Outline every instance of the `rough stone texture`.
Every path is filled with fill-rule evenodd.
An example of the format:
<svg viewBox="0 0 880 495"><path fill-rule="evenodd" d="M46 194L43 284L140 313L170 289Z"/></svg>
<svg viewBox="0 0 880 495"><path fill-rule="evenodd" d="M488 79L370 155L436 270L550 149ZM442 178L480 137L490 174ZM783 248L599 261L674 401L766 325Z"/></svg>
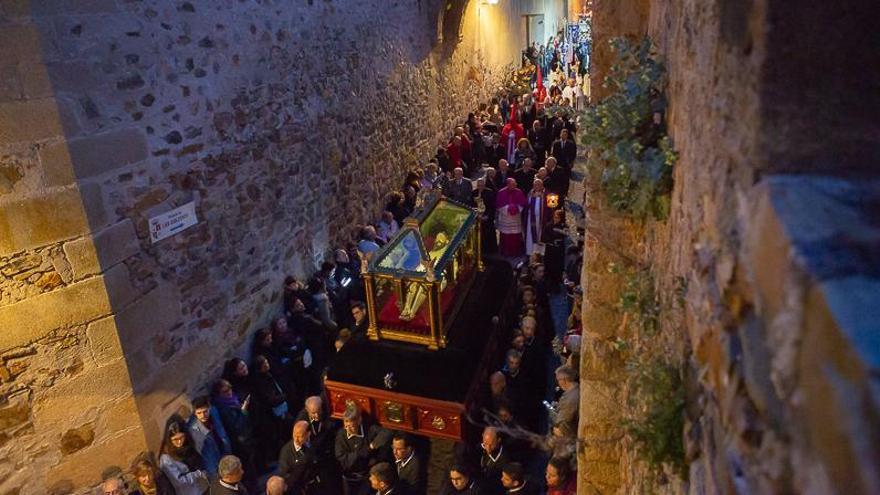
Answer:
<svg viewBox="0 0 880 495"><path fill-rule="evenodd" d="M637 235L587 247L584 277L590 293L603 295L586 305L584 319L592 334L628 338L619 317L602 310L601 300L615 300L621 282L603 269L608 260L627 258L652 267L661 301L680 292L682 304L661 304L661 337L648 349L682 365L689 400L684 435L690 477L659 486L629 449L602 452L588 442L580 458L582 488L602 481L605 493L874 493L878 491L877 308L878 190L863 177L876 177L877 125L866 120L877 108L876 74L862 74L865 64L877 64L878 53L858 44L877 35L866 19L877 14L878 6L858 1L798 4L794 17L787 14L795 3L779 0L727 1L673 1L596 3L594 30L597 37L651 34L667 64L670 134L679 153L670 216L666 223L650 223ZM582 432L600 429L609 419L597 413L626 390L619 381L605 393L583 398ZM613 369L621 363L611 354L601 354L603 343L585 338L584 356L599 356L589 367ZM594 194L588 238L611 228L599 194ZM611 60L597 48L592 75L595 83L603 77ZM591 462L615 464L619 474L592 467ZM789 172L836 176L766 176ZM830 32L850 32L845 40Z"/></svg>
<svg viewBox="0 0 880 495"><path fill-rule="evenodd" d="M516 7L487 8L476 2L454 1L464 32L442 27L447 5L439 0L372 2L191 1L186 9L173 0L114 0L52 1L0 0L0 329L0 493L64 493L84 491L108 464L126 465L139 449L157 446L165 419L215 376L223 360L247 346L249 336L279 310L283 277L309 274L335 244L349 239L355 224L375 219L389 191L398 187L406 169L425 162L466 113L498 86L505 64L519 60ZM148 218L194 200L200 224L157 244L149 243ZM503 40L503 50L483 51L481 42ZM450 33L441 43L437 30Z"/></svg>

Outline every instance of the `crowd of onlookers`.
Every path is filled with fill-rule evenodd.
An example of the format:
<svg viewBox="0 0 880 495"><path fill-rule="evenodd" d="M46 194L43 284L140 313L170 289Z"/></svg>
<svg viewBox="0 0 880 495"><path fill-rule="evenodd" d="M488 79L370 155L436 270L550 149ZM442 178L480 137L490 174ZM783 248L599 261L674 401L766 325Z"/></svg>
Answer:
<svg viewBox="0 0 880 495"><path fill-rule="evenodd" d="M167 420L159 451L140 454L130 465L131 480L127 484L120 468L107 470L101 487L105 495L147 495L294 494L414 494L427 492L427 454L417 438L387 430L352 408L339 421L330 418L321 380L339 349L352 339L365 339L368 326L360 259L388 242L415 208L419 191L438 188L450 199L480 208L484 231L482 248L487 256L501 256L512 262L517 278L517 301L500 336L510 342L501 367L489 375L481 403L482 417L474 419L484 426L480 445L460 446L454 465L448 468L442 493L480 494L521 493L574 494L574 455L578 413L578 351L580 334L579 245L567 245L564 204L576 152L574 122L562 115L548 115L529 98L505 98L507 109L497 99L470 115L425 167L409 171L399 192L392 192L380 218L373 225L359 226L352 241L341 247L305 282L290 276L284 282L283 313L254 334L249 359L231 358L205 394L192 398L188 418L176 414ZM571 309L568 321L559 317L554 305Z"/></svg>

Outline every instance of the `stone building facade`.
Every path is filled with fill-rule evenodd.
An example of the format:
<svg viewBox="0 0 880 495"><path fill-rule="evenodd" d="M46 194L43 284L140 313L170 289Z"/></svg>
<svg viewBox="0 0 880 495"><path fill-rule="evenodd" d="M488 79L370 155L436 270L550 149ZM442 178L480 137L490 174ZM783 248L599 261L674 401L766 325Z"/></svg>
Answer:
<svg viewBox="0 0 880 495"><path fill-rule="evenodd" d="M584 277L586 297L581 420L580 493L877 493L880 489L880 414L877 377L880 282L878 275L878 190L876 116L880 114L880 72L865 67L877 67L876 30L868 20L880 13L870 2L633 0L594 0L595 57L592 73L594 90L601 94L600 83L612 61L607 41L615 36L652 37L667 67L668 129L678 155L670 216L665 222L637 223L614 215L595 186L591 189ZM685 475L651 473L623 432L629 397L627 344L660 355L680 369L687 400L683 430ZM607 268L611 264L650 267L660 308L660 334L641 341L626 331L619 302L624 282Z"/></svg>
<svg viewBox="0 0 880 495"><path fill-rule="evenodd" d="M466 1L402 0L384 2L239 0L108 0L58 1L1 0L0 5L0 494L75 493L95 484L106 465L126 465L137 451L157 446L165 419L216 376L224 359L247 347L249 336L279 311L282 280L287 274L308 275L335 244L349 239L354 225L376 218L388 192L398 187L406 169L425 162L467 112L496 89L508 63L518 61L519 41L499 28L508 22L509 12ZM148 219L194 200L199 224L159 243L150 243ZM507 40L487 64L485 45Z"/></svg>

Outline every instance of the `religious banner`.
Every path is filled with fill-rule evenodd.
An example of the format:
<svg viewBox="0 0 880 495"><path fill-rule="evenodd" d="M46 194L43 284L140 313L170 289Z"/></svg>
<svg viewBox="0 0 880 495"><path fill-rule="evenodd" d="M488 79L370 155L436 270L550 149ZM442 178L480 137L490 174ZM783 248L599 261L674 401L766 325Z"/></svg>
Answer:
<svg viewBox="0 0 880 495"><path fill-rule="evenodd" d="M149 223L151 242L155 243L180 232L198 223L198 221L195 210L195 202L193 201L172 210L149 219Z"/></svg>

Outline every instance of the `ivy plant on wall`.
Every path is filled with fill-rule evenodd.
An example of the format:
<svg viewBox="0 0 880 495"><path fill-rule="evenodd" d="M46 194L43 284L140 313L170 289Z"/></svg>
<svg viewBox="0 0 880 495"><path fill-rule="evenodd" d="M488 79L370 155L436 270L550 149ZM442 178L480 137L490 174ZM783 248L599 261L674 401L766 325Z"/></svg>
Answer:
<svg viewBox="0 0 880 495"><path fill-rule="evenodd" d="M676 158L665 124L666 101L664 95L665 72L663 65L654 54L652 42L646 37L637 44L625 38L616 38L611 41L616 59L603 83L609 91L608 96L587 108L582 116L580 133L583 142L591 151L590 168L600 179L601 188L610 206L620 213L642 220L649 218L665 220L669 209L669 197L673 187L672 171Z"/></svg>

